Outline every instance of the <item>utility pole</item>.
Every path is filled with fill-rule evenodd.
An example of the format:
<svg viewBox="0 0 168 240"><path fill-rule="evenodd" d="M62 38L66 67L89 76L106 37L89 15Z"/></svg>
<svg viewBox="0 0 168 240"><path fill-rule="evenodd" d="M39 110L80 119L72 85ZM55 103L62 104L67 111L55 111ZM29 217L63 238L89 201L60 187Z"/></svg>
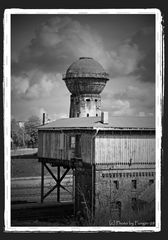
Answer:
<svg viewBox="0 0 168 240"><path fill-rule="evenodd" d="M23 147L25 147L25 143L24 132L24 127L22 127L23 140Z"/></svg>

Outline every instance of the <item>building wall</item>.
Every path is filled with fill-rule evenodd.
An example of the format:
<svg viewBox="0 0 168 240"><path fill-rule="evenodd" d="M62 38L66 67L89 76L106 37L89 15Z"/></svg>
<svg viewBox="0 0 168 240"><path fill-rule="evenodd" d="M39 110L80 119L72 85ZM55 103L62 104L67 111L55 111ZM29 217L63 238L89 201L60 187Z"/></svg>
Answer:
<svg viewBox="0 0 168 240"><path fill-rule="evenodd" d="M64 159L68 160L70 155L69 153L70 147L69 139L67 136L60 132L54 131L39 131L38 139L39 139L38 153L38 157L58 159L64 160Z"/></svg>
<svg viewBox="0 0 168 240"><path fill-rule="evenodd" d="M98 134L95 140L95 163L98 164L110 163L119 164L130 164L128 163L135 164L151 164L155 162L155 141L154 134L144 133L129 133L121 134L123 133L119 134Z"/></svg>
<svg viewBox="0 0 168 240"><path fill-rule="evenodd" d="M100 217L102 213L107 213L111 220L115 219L115 220L123 218L128 220L134 217L135 219L139 217L135 210L137 208L141 210L146 206L150 206L153 202L155 198L155 191L153 187L151 187L155 182L155 141L154 134L141 134L110 135L98 134L95 140L95 163L96 167L95 174L95 215ZM121 207L117 210L116 205Z"/></svg>
<svg viewBox="0 0 168 240"><path fill-rule="evenodd" d="M146 191L155 181L155 141L154 134L148 133L144 133L114 134L110 133L106 134L99 132L94 140L94 134L90 131L71 131L62 133L58 131L39 131L39 147L38 156L40 157L67 160L69 160L78 153L78 157L81 157L83 162L83 167L80 169L76 169L75 183L76 189L76 196L75 200L76 204L76 211L80 210L83 201L83 197L87 197L87 202L92 200L92 203L88 202L88 206L92 206L93 200L95 198L95 214L99 214L100 211L105 212L105 210L113 216L120 218L120 214L119 211L114 213L113 204L119 202L121 205L121 212L123 215L125 209L132 209L133 200L139 201L142 205L146 202L150 204L154 199L154 189L149 195ZM72 149L71 142L71 137L75 137L75 147ZM133 181L136 181L136 188L133 187ZM81 188L81 193L77 190ZM119 187L115 187L117 183Z"/></svg>
<svg viewBox="0 0 168 240"><path fill-rule="evenodd" d="M148 196L144 196L143 192L152 184L151 181L152 179L154 184L155 180L155 170L154 168L148 169L136 169L138 168L132 169L121 169L113 170L115 169L110 169L110 165L108 169L104 170L99 168L96 168L96 177L95 181L96 191L96 203L99 208L101 204L106 206L110 204L111 202L116 201L120 201L122 204L122 208L124 208L127 203L131 204L132 200L132 198L140 199L145 201L150 202L153 200L153 195ZM136 187L133 183L134 179L136 182ZM116 189L116 182L118 182L118 186Z"/></svg>
<svg viewBox="0 0 168 240"><path fill-rule="evenodd" d="M51 131L39 131L39 142L38 153L38 157L57 159L65 160L69 160L74 157L81 157L84 163L91 163L92 151L93 151L91 142L92 136L93 136L91 132L84 131L80 132L71 131L67 132ZM71 140L72 137L76 138L72 147Z"/></svg>
<svg viewBox="0 0 168 240"><path fill-rule="evenodd" d="M92 159L94 159L93 152L94 154L94 147L92 137L93 139L93 134L91 133L85 133L81 134L81 157L84 163L90 163L91 165Z"/></svg>

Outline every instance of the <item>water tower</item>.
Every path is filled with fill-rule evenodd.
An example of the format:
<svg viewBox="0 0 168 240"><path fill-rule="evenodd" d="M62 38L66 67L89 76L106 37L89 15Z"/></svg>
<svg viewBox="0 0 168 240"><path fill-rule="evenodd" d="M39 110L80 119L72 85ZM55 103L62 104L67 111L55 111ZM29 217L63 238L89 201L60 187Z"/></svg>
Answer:
<svg viewBox="0 0 168 240"><path fill-rule="evenodd" d="M100 64L92 58L88 57L81 57L76 61L70 65L70 66L67 70L65 75L63 76L63 80L64 80L68 89L71 93L70 106L70 112L69 117L71 118L76 117L80 117L101 116L101 97L100 95L103 90L105 86L107 81L109 80L108 75Z"/></svg>

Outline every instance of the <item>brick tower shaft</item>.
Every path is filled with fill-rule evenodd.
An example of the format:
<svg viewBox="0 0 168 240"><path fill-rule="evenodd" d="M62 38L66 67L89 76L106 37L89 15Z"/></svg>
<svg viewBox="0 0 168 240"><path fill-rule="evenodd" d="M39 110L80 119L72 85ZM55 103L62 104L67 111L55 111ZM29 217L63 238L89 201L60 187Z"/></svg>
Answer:
<svg viewBox="0 0 168 240"><path fill-rule="evenodd" d="M101 96L98 94L82 94L77 96L71 95L70 108L70 112L69 116L70 118L75 117L86 117L97 116L101 116Z"/></svg>

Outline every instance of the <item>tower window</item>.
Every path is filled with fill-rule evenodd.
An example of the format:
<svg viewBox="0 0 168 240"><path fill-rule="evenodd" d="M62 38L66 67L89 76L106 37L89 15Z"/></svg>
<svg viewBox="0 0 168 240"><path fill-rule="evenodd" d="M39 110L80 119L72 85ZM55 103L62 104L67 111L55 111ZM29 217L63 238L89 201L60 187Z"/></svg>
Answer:
<svg viewBox="0 0 168 240"><path fill-rule="evenodd" d="M136 180L132 180L132 189L136 189L137 187L137 181Z"/></svg>
<svg viewBox="0 0 168 240"><path fill-rule="evenodd" d="M97 102L97 99L95 99L95 102Z"/></svg>
<svg viewBox="0 0 168 240"><path fill-rule="evenodd" d="M98 116L97 112L96 115L97 116Z"/></svg>
<svg viewBox="0 0 168 240"><path fill-rule="evenodd" d="M90 102L90 99L86 99L87 102Z"/></svg>
<svg viewBox="0 0 168 240"><path fill-rule="evenodd" d="M115 189L117 189L118 191L119 187L119 181L115 180L117 181L114 181Z"/></svg>
<svg viewBox="0 0 168 240"><path fill-rule="evenodd" d="M89 117L89 113L87 113L87 117Z"/></svg>

